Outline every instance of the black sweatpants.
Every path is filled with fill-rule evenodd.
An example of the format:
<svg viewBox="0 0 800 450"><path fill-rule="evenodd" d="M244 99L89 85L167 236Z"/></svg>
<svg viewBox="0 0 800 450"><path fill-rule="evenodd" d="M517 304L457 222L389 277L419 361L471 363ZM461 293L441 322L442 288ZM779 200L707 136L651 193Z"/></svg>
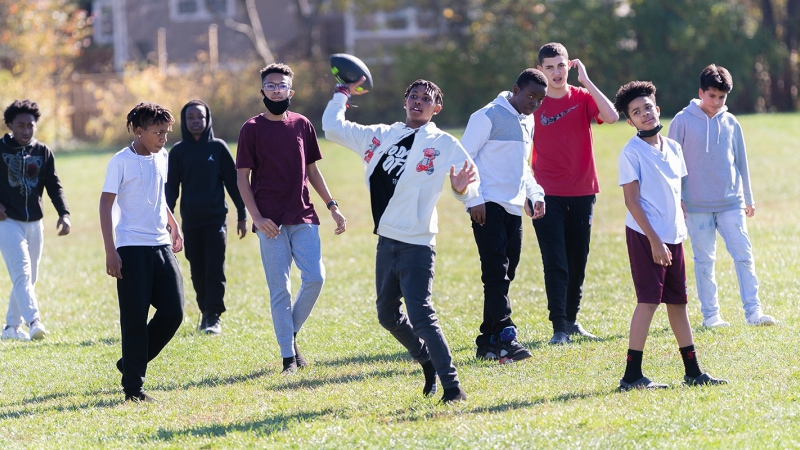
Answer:
<svg viewBox="0 0 800 450"><path fill-rule="evenodd" d="M223 299L225 294L226 280L224 269L226 246L227 230L225 221L218 223L183 229L185 255L190 265L191 281L196 293L197 303L201 312L209 314L221 314L226 310Z"/></svg>
<svg viewBox="0 0 800 450"><path fill-rule="evenodd" d="M542 257L548 306L550 312L549 319L552 323L554 332L566 332L566 323L575 321L580 308L585 271L589 252L593 209L596 199L596 195L569 197L549 196L545 195L546 213L542 218L533 221Z"/></svg>
<svg viewBox="0 0 800 450"><path fill-rule="evenodd" d="M478 346L487 345L491 336L498 333L507 326L515 326L511 318L511 304L508 295L510 285L514 278L520 258L522 243L522 217L508 212L497 203L487 202L485 206L486 210L486 218L483 226L472 220L472 227L481 262L481 278L484 288L484 303L483 320L476 342Z"/></svg>
<svg viewBox="0 0 800 450"><path fill-rule="evenodd" d="M119 301L122 344L122 363L123 369L122 384L126 395L135 395L142 392L148 362L156 357L176 333L183 319L184 307L183 281L176 259L169 245L161 246L127 246L116 249L122 261L121 278L116 281ZM153 318L147 323L149 309L151 305L156 309Z"/></svg>

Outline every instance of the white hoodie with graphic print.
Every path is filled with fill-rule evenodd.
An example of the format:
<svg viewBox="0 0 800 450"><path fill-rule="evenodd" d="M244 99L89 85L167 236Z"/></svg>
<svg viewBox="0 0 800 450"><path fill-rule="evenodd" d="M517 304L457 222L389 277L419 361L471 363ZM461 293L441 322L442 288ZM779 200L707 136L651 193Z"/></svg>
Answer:
<svg viewBox="0 0 800 450"><path fill-rule="evenodd" d="M455 137L439 129L432 121L418 129L409 128L399 121L391 125L382 124L366 126L345 120L347 96L336 92L325 109L322 120L326 138L351 150L360 156L366 172L365 179L368 188L372 174L385 152L411 133L417 133L407 158L409 165L399 178L394 193L381 217L377 232L381 236L416 245L435 245L435 236L438 231L438 219L436 205L451 167L455 166L457 171L462 169L465 160L474 165L473 160ZM478 196L479 181L470 184L464 194L460 195L450 189L454 196L465 204Z"/></svg>

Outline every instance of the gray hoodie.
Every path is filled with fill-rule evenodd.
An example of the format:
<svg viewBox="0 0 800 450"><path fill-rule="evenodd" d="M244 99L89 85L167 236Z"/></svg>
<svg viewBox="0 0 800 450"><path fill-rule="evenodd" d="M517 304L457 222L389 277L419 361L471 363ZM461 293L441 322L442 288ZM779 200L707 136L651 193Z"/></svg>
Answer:
<svg viewBox="0 0 800 450"><path fill-rule="evenodd" d="M693 99L688 106L675 116L670 125L668 136L681 144L688 174L682 181L682 196L687 212L720 212L738 209L754 204L751 188L745 144L741 127L734 115L728 112L725 105L714 117L709 118L699 105L701 100Z"/></svg>

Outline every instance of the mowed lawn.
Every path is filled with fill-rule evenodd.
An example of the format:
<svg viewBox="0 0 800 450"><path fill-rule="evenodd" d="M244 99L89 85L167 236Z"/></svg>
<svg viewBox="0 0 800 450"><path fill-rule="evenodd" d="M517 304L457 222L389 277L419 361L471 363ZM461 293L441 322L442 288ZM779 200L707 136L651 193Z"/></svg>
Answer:
<svg viewBox="0 0 800 450"><path fill-rule="evenodd" d="M704 448L800 448L800 312L800 245L797 238L800 221L800 114L740 116L746 138L758 213L749 222L765 311L781 321L775 328L746 327L731 260L720 240L717 269L723 316L732 323L730 329L704 330L696 294L690 248L687 241L689 305L701 367L732 382L722 387L683 388L683 365L664 310L657 312L645 351L644 371L651 379L672 385L667 391L617 393L615 389L624 370L629 320L636 304L624 239L624 203L617 182L617 155L634 130L624 123L593 127L602 191L597 200L581 322L601 339L552 348L540 255L531 222L524 220L524 253L510 293L521 340L534 354L528 361L503 366L475 360L474 340L482 315L482 291L478 258L466 212L446 190L440 201L434 302L469 401L448 407L422 397L422 371L377 321L374 304L374 248L369 201L359 157L340 147L323 141L322 172L348 220L348 232L334 237L334 225L315 193L328 278L317 306L297 339L311 366L292 376L280 376L280 357L271 322L268 295L255 235L239 240L233 236L234 213L229 217L227 313L223 315L223 335L213 338L195 333L198 313L185 256L179 255L186 291L186 319L175 338L149 367L145 386L158 404L125 404L114 363L121 353L115 281L107 276L97 210L106 164L112 153L58 154L57 164L72 212L73 232L67 237L55 236L56 213L47 199L45 248L37 288L43 319L50 333L42 343L0 342L0 445L9 448L167 447L208 448L264 447L297 448ZM4 313L11 284L4 269L0 274L0 304Z"/></svg>

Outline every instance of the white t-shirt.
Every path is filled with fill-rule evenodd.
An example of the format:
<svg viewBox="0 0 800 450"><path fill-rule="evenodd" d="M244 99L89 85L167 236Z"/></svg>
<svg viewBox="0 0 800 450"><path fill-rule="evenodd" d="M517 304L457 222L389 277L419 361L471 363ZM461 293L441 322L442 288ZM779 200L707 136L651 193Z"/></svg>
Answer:
<svg viewBox="0 0 800 450"><path fill-rule="evenodd" d="M106 177L102 191L116 194L112 215L114 224L116 248L127 246L157 246L171 244L171 238L166 228L167 224L165 185L167 176L168 152L163 149L157 153L146 156L136 155L129 146L114 155L108 163Z"/></svg>
<svg viewBox="0 0 800 450"><path fill-rule="evenodd" d="M652 227L664 243L676 244L686 240L687 230L680 203L681 199L681 180L687 173L681 147L675 140L661 136L662 152L650 145L635 135L623 149L619 158L619 186L638 180L640 189L640 203ZM628 210L625 222L626 226L644 235L644 233Z"/></svg>

